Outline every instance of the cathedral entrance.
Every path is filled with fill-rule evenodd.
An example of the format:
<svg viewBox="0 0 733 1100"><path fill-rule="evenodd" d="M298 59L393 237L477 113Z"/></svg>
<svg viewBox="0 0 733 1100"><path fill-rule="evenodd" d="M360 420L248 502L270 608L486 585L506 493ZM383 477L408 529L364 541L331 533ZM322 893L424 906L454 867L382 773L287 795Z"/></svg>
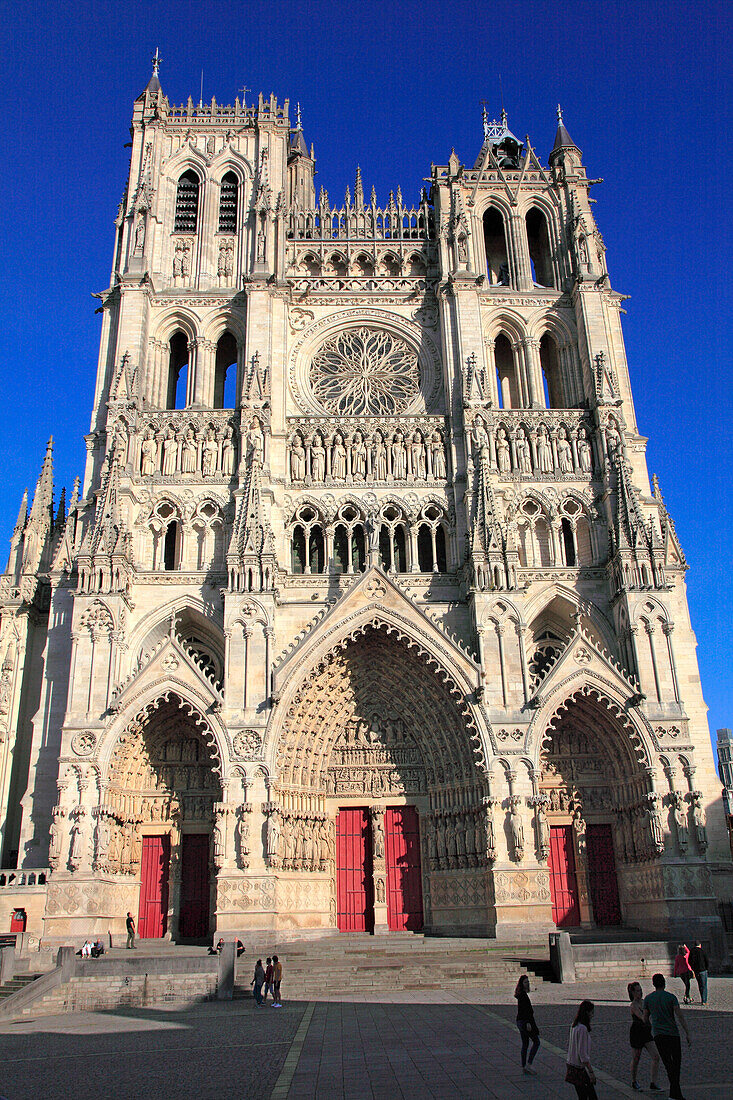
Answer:
<svg viewBox="0 0 733 1100"><path fill-rule="evenodd" d="M580 923L580 911L574 849L573 832L571 826L550 826L550 851L549 855L550 885L552 904L552 917L558 927L577 927Z"/></svg>
<svg viewBox="0 0 733 1100"><path fill-rule="evenodd" d="M414 806L388 807L385 814L386 866L388 927L392 931L420 931L423 926L422 882L420 860L420 843L417 811Z"/></svg>
<svg viewBox="0 0 733 1100"><path fill-rule="evenodd" d="M168 912L168 886L170 858L170 835L142 836L141 859L141 879L139 909L137 926L138 934L141 938L160 938L166 935Z"/></svg>
<svg viewBox="0 0 733 1100"><path fill-rule="evenodd" d="M621 912L611 825L602 823L587 825L587 852L590 900L596 924L602 926L617 925L621 923Z"/></svg>
<svg viewBox="0 0 733 1100"><path fill-rule="evenodd" d="M212 859L210 854L215 802L221 800L221 789L215 770L218 764L212 746L184 703L172 694L122 735L110 763L107 798L100 817L107 841L101 869L110 874L134 875L139 881L138 929L143 938L204 938L210 929Z"/></svg>
<svg viewBox="0 0 733 1100"><path fill-rule="evenodd" d="M370 824L368 810L364 808L339 809L336 821L336 874L337 896L337 925L340 932L372 932L374 928L374 906Z"/></svg>

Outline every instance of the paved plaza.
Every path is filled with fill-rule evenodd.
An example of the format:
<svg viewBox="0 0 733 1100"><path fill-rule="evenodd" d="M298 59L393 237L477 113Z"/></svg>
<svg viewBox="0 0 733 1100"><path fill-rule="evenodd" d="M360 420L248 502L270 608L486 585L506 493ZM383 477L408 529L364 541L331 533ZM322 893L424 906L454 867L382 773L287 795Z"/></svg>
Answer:
<svg viewBox="0 0 733 1100"><path fill-rule="evenodd" d="M165 1006L33 1019L0 1026L0 1095L6 1100L147 1100L152 1097L176 1100L304 1100L308 1098L389 1100L393 1098L537 1098L574 1097L571 1087L564 1083L564 1052L573 1009L582 996L590 996L597 1004L593 1033L593 1060L599 1074L598 1097L633 1096L629 1086L628 1009L623 982L572 987L535 983L532 996L543 1042L536 1064L538 1076L532 1079L521 1074L511 994L482 991L382 994L377 1001L339 999L286 1003L282 1010L257 1008L248 1000L202 1004L189 1008ZM728 1100L733 1093L733 977L711 981L711 1006L686 1009L693 1045L683 1053L683 1088L687 1100ZM650 1079L645 1055L639 1079L645 1087Z"/></svg>

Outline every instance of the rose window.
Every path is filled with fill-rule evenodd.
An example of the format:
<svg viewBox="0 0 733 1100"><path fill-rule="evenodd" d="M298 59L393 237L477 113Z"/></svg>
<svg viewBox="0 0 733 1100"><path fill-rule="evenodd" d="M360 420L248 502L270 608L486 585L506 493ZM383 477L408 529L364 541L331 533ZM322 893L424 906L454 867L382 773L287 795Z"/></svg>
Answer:
<svg viewBox="0 0 733 1100"><path fill-rule="evenodd" d="M420 394L420 375L417 353L407 342L387 331L364 328L341 331L327 340L313 356L310 368L310 380L313 396L328 412L345 415L394 415L403 412Z"/></svg>

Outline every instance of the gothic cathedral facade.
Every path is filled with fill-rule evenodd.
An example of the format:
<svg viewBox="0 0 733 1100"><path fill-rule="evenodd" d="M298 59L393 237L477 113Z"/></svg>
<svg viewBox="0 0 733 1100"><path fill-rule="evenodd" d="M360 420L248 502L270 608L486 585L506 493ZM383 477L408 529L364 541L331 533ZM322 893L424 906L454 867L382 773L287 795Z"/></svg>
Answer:
<svg viewBox="0 0 733 1100"><path fill-rule="evenodd" d="M581 155L561 120L546 164L501 121L484 120L484 140L472 167L452 155L411 207L397 190L382 207L357 179L340 207L314 186L315 159L285 101L170 105L154 64L153 78L134 104L130 175L117 218L111 286L99 296L104 323L83 483L55 510L50 445L29 512L24 499L0 589L1 922L25 909L28 930L52 943L122 928L127 910L138 916L140 935L192 938L267 930L284 934L401 930L531 940L554 928L623 925L666 935L700 934L723 951L717 901L731 890L730 852L709 739L685 590L685 558L656 481L651 488L634 409L619 317L622 297L611 285Z"/></svg>

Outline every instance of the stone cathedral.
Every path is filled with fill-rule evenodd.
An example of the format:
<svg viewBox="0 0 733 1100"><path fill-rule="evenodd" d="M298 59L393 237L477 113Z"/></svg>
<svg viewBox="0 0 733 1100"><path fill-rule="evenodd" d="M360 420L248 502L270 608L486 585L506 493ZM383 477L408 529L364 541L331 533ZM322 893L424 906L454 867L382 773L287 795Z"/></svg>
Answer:
<svg viewBox="0 0 733 1100"><path fill-rule="evenodd" d="M162 90L156 57L152 78L134 104L129 179L117 216L110 287L100 294L101 346L84 475L67 504L54 505L51 444L31 503L23 499L0 589L0 804L2 811L1 923L22 911L29 931L51 942L122 930L129 909L143 937L191 939L230 934L414 931L538 941L554 928L625 926L665 935L702 935L723 951L718 899L731 891L731 864L686 598L685 558L656 480L650 486L619 322L623 296L612 288L580 151L560 118L547 162L502 119L477 126L475 161L431 165L429 185L410 206L398 187L382 206L357 175L340 206L314 185L315 158L297 113L275 99L172 105Z"/></svg>

